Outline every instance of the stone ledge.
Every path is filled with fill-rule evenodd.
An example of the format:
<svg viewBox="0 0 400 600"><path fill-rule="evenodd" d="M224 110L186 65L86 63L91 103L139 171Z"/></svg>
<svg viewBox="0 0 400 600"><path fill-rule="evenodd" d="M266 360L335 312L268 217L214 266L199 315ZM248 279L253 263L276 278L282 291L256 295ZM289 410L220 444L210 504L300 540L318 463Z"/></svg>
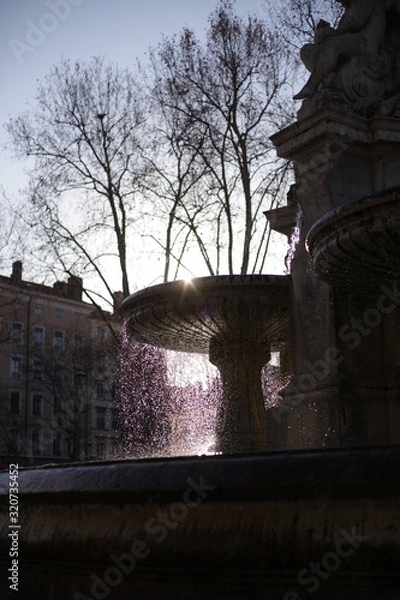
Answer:
<svg viewBox="0 0 400 600"><path fill-rule="evenodd" d="M361 448L307 451L276 452L261 454L166 458L65 465L52 465L19 469L19 495L22 502L25 498L36 502L43 495L56 497L60 494L80 496L111 493L144 494L169 494L184 491L187 486L187 478L201 475L207 481L212 481L216 488L213 497L224 495L232 490L253 493L255 489L278 495L287 493L287 488L295 488L300 498L313 495L315 487L329 487L331 492L338 487L345 494L345 485L352 496L356 492L359 485L376 487L376 493L380 494L379 486L393 487L400 495L400 446L378 448ZM0 473L0 506L8 503L8 471Z"/></svg>
<svg viewBox="0 0 400 600"><path fill-rule="evenodd" d="M400 143L400 118L376 117L368 119L333 109L322 109L274 134L270 138L277 149L277 155L296 162L299 156L304 157L309 152L311 148L320 150L321 144L325 144L330 139L332 143L339 137L345 144L357 142L361 144L369 144L381 142Z"/></svg>

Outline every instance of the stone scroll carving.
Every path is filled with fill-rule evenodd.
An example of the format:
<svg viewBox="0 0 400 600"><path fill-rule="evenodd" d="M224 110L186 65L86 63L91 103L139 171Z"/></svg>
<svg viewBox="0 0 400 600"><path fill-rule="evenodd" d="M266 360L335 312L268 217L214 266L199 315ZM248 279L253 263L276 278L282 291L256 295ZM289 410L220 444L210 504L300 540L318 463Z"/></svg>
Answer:
<svg viewBox="0 0 400 600"><path fill-rule="evenodd" d="M301 51L301 59L311 74L306 84L294 98L304 101L299 113L308 113L318 107L331 106L366 117L377 115L400 117L400 0L338 0L346 9L337 28L333 28L328 22L321 20L318 25L314 43L305 45Z"/></svg>

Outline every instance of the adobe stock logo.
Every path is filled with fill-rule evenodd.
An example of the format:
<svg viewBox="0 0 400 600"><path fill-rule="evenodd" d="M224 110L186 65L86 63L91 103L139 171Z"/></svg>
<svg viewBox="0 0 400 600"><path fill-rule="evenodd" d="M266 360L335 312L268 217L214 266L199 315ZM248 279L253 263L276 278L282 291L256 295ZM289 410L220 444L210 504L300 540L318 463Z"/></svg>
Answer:
<svg viewBox="0 0 400 600"><path fill-rule="evenodd" d="M10 39L8 43L12 51L17 62L21 64L26 54L30 54L38 47L44 43L48 35L55 32L60 23L68 19L71 13L73 8L82 4L85 0L47 0L46 5L49 11L42 14L42 15L36 23L31 20L26 21L27 30L23 41L14 38Z"/></svg>

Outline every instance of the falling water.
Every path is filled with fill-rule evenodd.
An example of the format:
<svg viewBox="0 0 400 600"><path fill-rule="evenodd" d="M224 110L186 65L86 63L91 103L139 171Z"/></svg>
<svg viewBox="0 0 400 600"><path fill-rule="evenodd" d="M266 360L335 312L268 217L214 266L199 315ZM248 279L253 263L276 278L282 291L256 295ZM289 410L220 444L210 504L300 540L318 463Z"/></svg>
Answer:
<svg viewBox="0 0 400 600"><path fill-rule="evenodd" d="M282 376L280 364L271 364L271 362L264 365L261 375L261 382L264 400L265 409L268 410L279 404L282 400L280 392L288 382L289 377Z"/></svg>
<svg viewBox="0 0 400 600"><path fill-rule="evenodd" d="M290 276L291 270L291 264L295 255L297 245L300 239L301 228L303 217L303 213L302 209L300 205L298 205L298 209L296 214L296 218L295 225L292 232L289 244L289 249L286 255L285 260L285 274Z"/></svg>
<svg viewBox="0 0 400 600"><path fill-rule="evenodd" d="M143 458L161 456L188 456L210 454L214 452L218 413L223 396L222 383L217 371L204 355L168 351L146 344L142 344L133 340L124 327L117 374L116 399L119 414L118 425L122 448L121 458ZM264 366L261 375L261 380L266 411L280 402L279 391L285 384L280 373L279 359L276 365L273 360Z"/></svg>
<svg viewBox="0 0 400 600"><path fill-rule="evenodd" d="M124 328L122 334L122 342L118 362L116 398L119 416L118 429L120 433L124 457L128 458L133 457L138 458L165 454L170 434L170 426L168 418L171 402L168 386L166 354L164 350L145 344L137 343L131 339Z"/></svg>
<svg viewBox="0 0 400 600"><path fill-rule="evenodd" d="M218 408L222 397L222 387L218 371L208 360L205 355L181 352L168 352L169 379L171 392L173 399L173 411L170 416L172 425L171 444L170 450L172 454L187 455L211 453L215 443L215 433Z"/></svg>
<svg viewBox="0 0 400 600"><path fill-rule="evenodd" d="M123 449L123 458L139 458L159 456L196 455L210 453L215 442L214 436L216 425L217 410L222 396L220 378L211 365L203 355L169 352L153 346L134 342L124 329L117 376L118 382L117 402L119 414L119 427Z"/></svg>

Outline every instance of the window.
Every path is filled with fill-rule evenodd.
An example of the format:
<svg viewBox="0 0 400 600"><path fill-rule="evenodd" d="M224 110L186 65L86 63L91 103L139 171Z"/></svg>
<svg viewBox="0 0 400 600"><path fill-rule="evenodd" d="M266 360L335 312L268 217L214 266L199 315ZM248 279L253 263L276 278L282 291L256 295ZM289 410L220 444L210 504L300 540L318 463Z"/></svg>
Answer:
<svg viewBox="0 0 400 600"><path fill-rule="evenodd" d="M82 336L76 334L74 337L74 349L75 351L79 351L82 350L83 343L82 338Z"/></svg>
<svg viewBox="0 0 400 600"><path fill-rule="evenodd" d="M82 320L82 314L77 312L76 312L74 316L75 318L75 322L80 323Z"/></svg>
<svg viewBox="0 0 400 600"><path fill-rule="evenodd" d="M97 458L101 459L105 458L106 450L106 444L104 440L98 440L96 446L96 448Z"/></svg>
<svg viewBox="0 0 400 600"><path fill-rule="evenodd" d="M59 363L56 363L54 367L54 380L58 383L62 383L64 378L64 372L63 365Z"/></svg>
<svg viewBox="0 0 400 600"><path fill-rule="evenodd" d="M32 415L35 416L41 416L42 414L42 396L39 394L33 394L32 401Z"/></svg>
<svg viewBox="0 0 400 600"><path fill-rule="evenodd" d="M104 354L99 354L96 359L96 363L97 367L99 370L103 370L105 366L105 358Z"/></svg>
<svg viewBox="0 0 400 600"><path fill-rule="evenodd" d="M35 308L35 314L38 315L42 315L43 311L43 307L40 305L36 305Z"/></svg>
<svg viewBox="0 0 400 600"><path fill-rule="evenodd" d="M22 438L21 434L18 430L14 429L12 430L11 431L11 438L9 444L9 451L10 455L18 456L20 453L22 449Z"/></svg>
<svg viewBox="0 0 400 600"><path fill-rule="evenodd" d="M102 327L97 327L96 330L96 336L97 340L102 341L104 340L104 328Z"/></svg>
<svg viewBox="0 0 400 600"><path fill-rule="evenodd" d="M117 431L119 426L119 411L116 409L112 409L112 429L113 431Z"/></svg>
<svg viewBox="0 0 400 600"><path fill-rule="evenodd" d="M97 408L96 411L96 425L97 429L104 430L105 430L106 426L106 418L105 420L106 414L106 409L104 408Z"/></svg>
<svg viewBox="0 0 400 600"><path fill-rule="evenodd" d="M59 308L56 308L55 310L55 314L56 318L60 319L63 318L63 310Z"/></svg>
<svg viewBox="0 0 400 600"><path fill-rule="evenodd" d="M11 338L13 342L22 343L22 325L23 324L14 322L12 325L12 329Z"/></svg>
<svg viewBox="0 0 400 600"><path fill-rule="evenodd" d="M96 394L98 399L103 399L104 397L104 386L103 382L97 382L96 387Z"/></svg>
<svg viewBox="0 0 400 600"><path fill-rule="evenodd" d="M38 381L42 381L43 377L43 364L41 360L39 359L34 359L33 364L33 370L32 368L33 374L33 380Z"/></svg>
<svg viewBox="0 0 400 600"><path fill-rule="evenodd" d="M75 386L78 388L82 388L84 383L86 379L86 374L82 369L81 365L76 365L74 371L74 377L73 381Z"/></svg>
<svg viewBox="0 0 400 600"><path fill-rule="evenodd" d="M35 455L40 455L41 453L41 434L39 430L36 430L32 432L31 441L32 439L32 454Z"/></svg>
<svg viewBox="0 0 400 600"><path fill-rule="evenodd" d="M64 346L64 333L61 331L54 331L54 349L58 350L62 350Z"/></svg>
<svg viewBox="0 0 400 600"><path fill-rule="evenodd" d="M33 345L36 347L43 347L44 341L44 331L43 327L35 326L33 332Z"/></svg>
<svg viewBox="0 0 400 600"><path fill-rule="evenodd" d="M13 356L12 358L11 356L11 370L10 368L11 377L15 379L20 379L21 377L21 369L22 361L20 357Z"/></svg>
<svg viewBox="0 0 400 600"><path fill-rule="evenodd" d="M53 456L61 456L62 454L62 434L60 433L55 433L53 439Z"/></svg>
<svg viewBox="0 0 400 600"><path fill-rule="evenodd" d="M61 399L56 396L54 396L53 401L53 415L57 416L58 415L62 414L63 410L63 404L62 399Z"/></svg>
<svg viewBox="0 0 400 600"><path fill-rule="evenodd" d="M18 391L11 391L10 394L10 413L15 414L19 414L20 412L20 392Z"/></svg>

